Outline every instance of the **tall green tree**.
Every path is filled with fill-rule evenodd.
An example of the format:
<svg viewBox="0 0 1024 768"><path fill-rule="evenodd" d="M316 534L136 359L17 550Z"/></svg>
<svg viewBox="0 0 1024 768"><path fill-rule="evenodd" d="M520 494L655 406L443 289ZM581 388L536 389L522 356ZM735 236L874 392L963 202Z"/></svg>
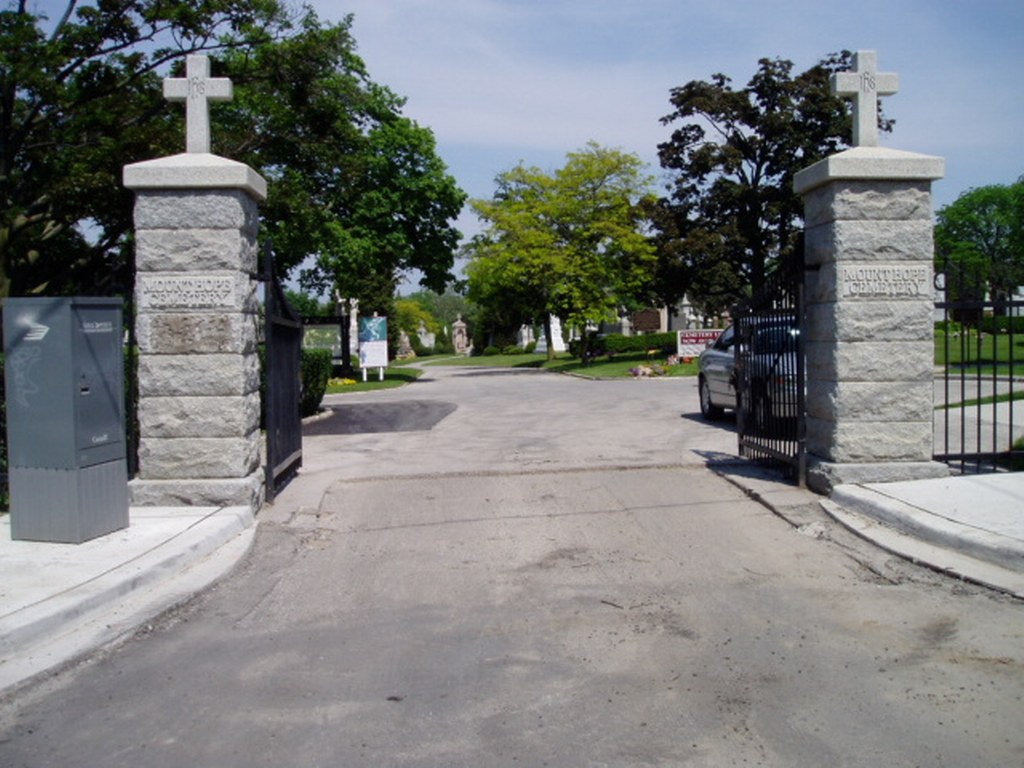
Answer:
<svg viewBox="0 0 1024 768"><path fill-rule="evenodd" d="M524 321L543 320L549 352L552 348L549 315L557 315L578 328L614 317L620 307L634 308L648 300L655 250L648 236L645 214L652 202L651 180L637 156L590 142L583 150L569 154L565 165L552 174L520 165L497 176L497 189L492 199L471 201L474 209L487 226L467 247L469 298L486 310L489 319L514 326Z"/></svg>
<svg viewBox="0 0 1024 768"><path fill-rule="evenodd" d="M121 168L125 164L182 150L180 122L163 99L158 72L166 70L170 62L187 54L267 42L287 33L291 20L277 0L191 0L172 4L158 0L123 0L79 6L70 0L56 19L33 13L36 4L23 0L8 0L0 14L0 297L41 292L125 289L126 235L130 231L132 195L121 186Z"/></svg>
<svg viewBox="0 0 1024 768"><path fill-rule="evenodd" d="M183 109L162 99L161 76L180 73L187 53L210 51L213 75L231 77L236 87L233 101L217 104L211 112L213 151L249 164L268 179L268 199L261 208L261 235L273 238L280 275L304 262L316 264L309 277L310 288L335 289L385 305L394 291L398 269L418 268L431 286L442 286L449 277L458 233L450 224L465 199L437 156L432 133L402 115L403 99L370 79L351 34L351 16L336 24L324 24L308 6L289 12L285 0L114 0L80 8L72 1L57 21L35 16L22 1L0 14L0 248L0 295L87 290L124 293L129 286L132 195L120 186L122 165L183 150ZM112 285L94 287L98 275Z"/></svg>
<svg viewBox="0 0 1024 768"><path fill-rule="evenodd" d="M943 272L957 271L958 276L946 275L955 279L959 277L986 288L993 298L1004 298L1012 295L1024 282L1024 175L1011 185L989 185L969 190L938 211L935 230L936 268Z"/></svg>
<svg viewBox="0 0 1024 768"><path fill-rule="evenodd" d="M658 293L664 303L672 304L689 292L711 312L719 311L761 286L777 264L793 256L802 230L802 203L791 187L796 172L850 144L852 137L849 103L830 94L830 74L850 67L851 55L846 51L828 56L805 72L794 74L792 61L764 58L745 87L736 89L727 75L715 74L710 81L692 81L671 91L672 110L661 123L675 126L670 139L659 146L660 163L672 176L669 196L661 200L652 216L658 228L659 266ZM890 131L893 122L880 117L880 129Z"/></svg>

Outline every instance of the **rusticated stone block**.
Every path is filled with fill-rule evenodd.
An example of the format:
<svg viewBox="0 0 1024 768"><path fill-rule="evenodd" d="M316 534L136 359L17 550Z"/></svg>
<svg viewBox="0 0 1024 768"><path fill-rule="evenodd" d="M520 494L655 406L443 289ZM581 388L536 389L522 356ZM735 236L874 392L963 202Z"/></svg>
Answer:
<svg viewBox="0 0 1024 768"><path fill-rule="evenodd" d="M245 437L205 438L160 438L143 436L140 441L139 452L140 465L139 478L144 479L200 479L245 477L259 467L259 430Z"/></svg>
<svg viewBox="0 0 1024 768"><path fill-rule="evenodd" d="M185 272L194 270L200 265L204 271L239 270L246 273L255 272L257 267L257 250L255 240L234 229L151 229L137 231L135 244L136 264L139 273L167 271L172 272Z"/></svg>
<svg viewBox="0 0 1024 768"><path fill-rule="evenodd" d="M811 341L805 343L805 354L808 385L818 382L851 381L932 383L934 355L931 345L923 345L917 342L886 342L882 341L837 343L830 341Z"/></svg>
<svg viewBox="0 0 1024 768"><path fill-rule="evenodd" d="M931 343L934 332L934 322L931 300L911 302L829 302L808 304L806 311L805 336L806 341L829 341L840 340L847 342L886 340L896 343L915 341Z"/></svg>
<svg viewBox="0 0 1024 768"><path fill-rule="evenodd" d="M916 219L908 221L873 220L865 221L839 221L807 229L805 240L805 251L807 264L814 265L832 262L856 262L869 264L873 262L896 263L915 261L930 264L933 252L933 229L930 221Z"/></svg>
<svg viewBox="0 0 1024 768"><path fill-rule="evenodd" d="M867 463L883 461L930 461L932 453L932 421L922 422L892 421L833 421L807 416L807 451L818 459L842 463Z"/></svg>
<svg viewBox="0 0 1024 768"><path fill-rule="evenodd" d="M932 202L929 182L915 181L886 182L846 180L817 188L805 197L805 221L810 227L837 220L902 220L919 219L932 220Z"/></svg>
<svg viewBox="0 0 1024 768"><path fill-rule="evenodd" d="M131 507L213 507L234 506L247 507L251 510L258 510L264 501L264 472L257 470L244 477L238 478L151 480L137 479L130 481L128 485Z"/></svg>
<svg viewBox="0 0 1024 768"><path fill-rule="evenodd" d="M888 420L921 422L930 429L933 419L933 387L930 380L921 382L885 381L851 381L843 379L828 384L820 382L806 391L806 405L808 414L828 421L881 421Z"/></svg>
<svg viewBox="0 0 1024 768"><path fill-rule="evenodd" d="M140 355L138 374L140 388L150 396L200 395L215 396L243 395L258 392L260 383L259 359L256 354L214 354L200 355L194 354L160 355L146 354Z"/></svg>
<svg viewBox="0 0 1024 768"><path fill-rule="evenodd" d="M255 316L247 313L194 312L190 313L148 313L139 315L136 330L140 352L154 354L223 353L242 353L255 352L257 345Z"/></svg>
<svg viewBox="0 0 1024 768"><path fill-rule="evenodd" d="M260 401L259 392L240 396L218 397L201 396L183 397L148 397L140 401L138 412L141 433L150 437L162 438L217 437L233 437L251 434L259 426Z"/></svg>
<svg viewBox="0 0 1024 768"><path fill-rule="evenodd" d="M138 191L134 212L136 230L155 230L174 229L193 230L216 229L232 229L254 238L258 227L258 205L245 191L237 190L193 191L185 190Z"/></svg>

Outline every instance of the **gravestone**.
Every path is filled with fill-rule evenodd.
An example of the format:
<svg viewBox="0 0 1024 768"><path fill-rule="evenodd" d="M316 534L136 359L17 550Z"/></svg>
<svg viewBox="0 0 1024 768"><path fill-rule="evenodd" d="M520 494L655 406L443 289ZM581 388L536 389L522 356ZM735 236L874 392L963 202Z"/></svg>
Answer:
<svg viewBox="0 0 1024 768"><path fill-rule="evenodd" d="M436 344L436 335L428 330L425 325L425 322L421 320L417 332L418 339L421 345L425 350L433 350Z"/></svg>
<svg viewBox="0 0 1024 768"><path fill-rule="evenodd" d="M456 321L452 324L452 334L453 346L456 354L468 354L470 349L470 345L467 333L467 326L459 314Z"/></svg>
<svg viewBox="0 0 1024 768"><path fill-rule="evenodd" d="M231 98L230 81L210 77L206 56L188 56L186 77L164 80L165 96L186 103L186 153L125 166L124 185L135 192L137 338L139 346L139 474L129 485L133 506L247 506L256 510L263 501L263 474L260 469L259 394L259 364L257 354L257 251L258 203L266 197L266 181L246 165L210 154L208 101Z"/></svg>
<svg viewBox="0 0 1024 768"><path fill-rule="evenodd" d="M861 52L854 57L855 72L834 75L833 90L854 96L855 145L797 173L793 187L804 197L806 235L805 324L808 485L825 494L839 483L880 482L946 475L946 466L933 462L933 248L931 182L944 176L943 159L877 146L877 96L896 93L896 75L877 72L875 52Z"/></svg>
<svg viewBox="0 0 1024 768"><path fill-rule="evenodd" d="M517 335L517 346L524 350L528 348L530 344L534 343L535 341L534 331L532 325L526 324L522 324Z"/></svg>
<svg viewBox="0 0 1024 768"><path fill-rule="evenodd" d="M557 353L566 351L566 345L562 333L561 319L554 315L550 315L551 343L553 350ZM542 332L537 341L535 352L546 354L548 350L546 334Z"/></svg>

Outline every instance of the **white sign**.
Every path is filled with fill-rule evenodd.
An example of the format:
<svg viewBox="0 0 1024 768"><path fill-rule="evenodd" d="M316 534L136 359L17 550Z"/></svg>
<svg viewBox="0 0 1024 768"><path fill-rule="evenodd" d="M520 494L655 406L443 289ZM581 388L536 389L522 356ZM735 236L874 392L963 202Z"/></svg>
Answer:
<svg viewBox="0 0 1024 768"><path fill-rule="evenodd" d="M681 359L698 357L707 346L709 342L715 341L722 332L722 329L714 329L710 330L686 330L678 331L677 348L677 354Z"/></svg>

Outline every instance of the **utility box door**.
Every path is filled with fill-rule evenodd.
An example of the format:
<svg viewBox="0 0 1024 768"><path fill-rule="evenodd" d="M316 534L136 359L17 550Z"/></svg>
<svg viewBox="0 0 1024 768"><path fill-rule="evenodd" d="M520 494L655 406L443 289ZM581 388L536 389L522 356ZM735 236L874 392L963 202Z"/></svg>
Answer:
<svg viewBox="0 0 1024 768"><path fill-rule="evenodd" d="M86 467L125 457L123 345L120 299L46 298L9 298L4 305L4 336L7 403L9 466L66 469Z"/></svg>

